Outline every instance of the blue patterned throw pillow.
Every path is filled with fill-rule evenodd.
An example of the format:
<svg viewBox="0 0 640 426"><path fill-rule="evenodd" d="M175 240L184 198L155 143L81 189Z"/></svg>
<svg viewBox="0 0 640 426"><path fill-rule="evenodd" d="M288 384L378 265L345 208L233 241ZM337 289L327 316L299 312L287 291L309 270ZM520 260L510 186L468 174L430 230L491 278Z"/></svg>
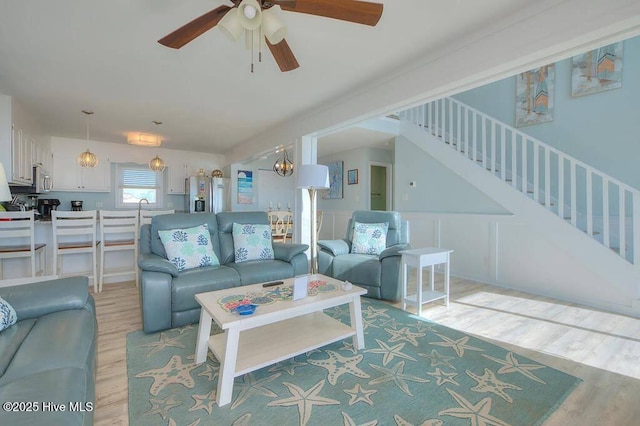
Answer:
<svg viewBox="0 0 640 426"><path fill-rule="evenodd" d="M0 297L0 331L3 331L17 322L17 316L15 311L13 307L4 299Z"/></svg>
<svg viewBox="0 0 640 426"><path fill-rule="evenodd" d="M200 267L209 266L216 266L220 264L218 259L214 252L207 223L193 228L158 231L161 240L167 254L168 259L176 266L179 271Z"/></svg>
<svg viewBox="0 0 640 426"><path fill-rule="evenodd" d="M386 247L386 240L389 223L388 222L380 223L363 223L355 222L352 242L351 253L375 255L379 255Z"/></svg>
<svg viewBox="0 0 640 426"><path fill-rule="evenodd" d="M235 257L235 263L239 263L252 260L267 260L274 259L274 254L272 244L271 226L267 224L263 225L257 224L242 224L234 223L232 232L233 236Z"/></svg>

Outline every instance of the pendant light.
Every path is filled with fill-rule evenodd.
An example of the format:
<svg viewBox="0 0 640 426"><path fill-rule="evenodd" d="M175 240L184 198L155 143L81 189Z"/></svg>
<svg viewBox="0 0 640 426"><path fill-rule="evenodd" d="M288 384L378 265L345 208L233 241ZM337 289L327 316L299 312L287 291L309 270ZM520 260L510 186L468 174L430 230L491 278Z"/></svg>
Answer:
<svg viewBox="0 0 640 426"><path fill-rule="evenodd" d="M149 168L154 171L157 172L162 172L165 168L166 166L164 161L157 155L156 156L156 157L152 159L149 163Z"/></svg>
<svg viewBox="0 0 640 426"><path fill-rule="evenodd" d="M92 168L97 166L98 162L97 156L91 152L88 148L85 152L80 153L77 158L78 164L82 167ZM88 144L89 138L89 117L94 114L94 111L82 110L86 117L86 139Z"/></svg>
<svg viewBox="0 0 640 426"><path fill-rule="evenodd" d="M273 167L273 171L280 176L284 177L291 176L293 173L294 165L288 156L286 149L283 149L283 157L277 159Z"/></svg>

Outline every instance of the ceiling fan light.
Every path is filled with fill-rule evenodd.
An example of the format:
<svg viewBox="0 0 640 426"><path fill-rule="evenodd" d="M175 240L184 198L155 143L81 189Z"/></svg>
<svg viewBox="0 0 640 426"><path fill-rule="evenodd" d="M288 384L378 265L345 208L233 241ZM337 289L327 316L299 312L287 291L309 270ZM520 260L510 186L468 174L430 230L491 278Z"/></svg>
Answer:
<svg viewBox="0 0 640 426"><path fill-rule="evenodd" d="M257 29L260 25L262 20L262 12L260 4L255 0L243 0L240 4L237 9L237 15L241 24L244 28L249 30L253 30Z"/></svg>
<svg viewBox="0 0 640 426"><path fill-rule="evenodd" d="M223 34L233 41L237 41L241 36L243 32L243 26L242 26L238 15L237 10L231 9L220 21L217 25Z"/></svg>
<svg viewBox="0 0 640 426"><path fill-rule="evenodd" d="M262 16L262 31L265 36L271 44L277 44L281 42L285 37L287 32L287 28L284 24L275 13L270 10L264 10Z"/></svg>

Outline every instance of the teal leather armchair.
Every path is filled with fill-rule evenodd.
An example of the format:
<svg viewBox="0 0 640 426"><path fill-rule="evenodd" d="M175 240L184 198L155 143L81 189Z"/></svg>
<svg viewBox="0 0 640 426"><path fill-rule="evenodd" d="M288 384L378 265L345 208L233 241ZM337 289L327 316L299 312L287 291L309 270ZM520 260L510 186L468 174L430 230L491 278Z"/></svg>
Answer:
<svg viewBox="0 0 640 426"><path fill-rule="evenodd" d="M401 256L398 251L407 249L411 247L408 241L408 222L403 220L398 212L374 211L355 211L348 223L345 238L338 240L319 240L318 265L319 272L340 280L347 280L354 284L367 289L367 297L397 301L401 296L401 286L399 273ZM359 254L351 253L351 246L355 222L366 223L382 223L387 222L389 225L386 240L386 247L379 255Z"/></svg>

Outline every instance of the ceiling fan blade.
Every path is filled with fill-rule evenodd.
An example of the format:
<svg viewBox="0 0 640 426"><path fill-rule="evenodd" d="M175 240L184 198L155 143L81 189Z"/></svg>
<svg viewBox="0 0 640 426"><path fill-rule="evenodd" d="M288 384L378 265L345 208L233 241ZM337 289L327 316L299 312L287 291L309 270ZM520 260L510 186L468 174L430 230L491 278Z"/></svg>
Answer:
<svg viewBox="0 0 640 426"><path fill-rule="evenodd" d="M362 1L348 0L297 0L293 2L285 0L272 0L273 3L280 6L283 11L289 11L325 17L372 26L377 24L382 14L383 8L383 4Z"/></svg>
<svg viewBox="0 0 640 426"><path fill-rule="evenodd" d="M296 59L287 42L283 39L282 41L276 44L271 44L267 39L266 41L269 48L281 71L285 72L293 70L299 67L299 64Z"/></svg>
<svg viewBox="0 0 640 426"><path fill-rule="evenodd" d="M186 24L157 41L167 47L178 49L182 47L218 24L218 23L231 8L228 6L219 6Z"/></svg>

